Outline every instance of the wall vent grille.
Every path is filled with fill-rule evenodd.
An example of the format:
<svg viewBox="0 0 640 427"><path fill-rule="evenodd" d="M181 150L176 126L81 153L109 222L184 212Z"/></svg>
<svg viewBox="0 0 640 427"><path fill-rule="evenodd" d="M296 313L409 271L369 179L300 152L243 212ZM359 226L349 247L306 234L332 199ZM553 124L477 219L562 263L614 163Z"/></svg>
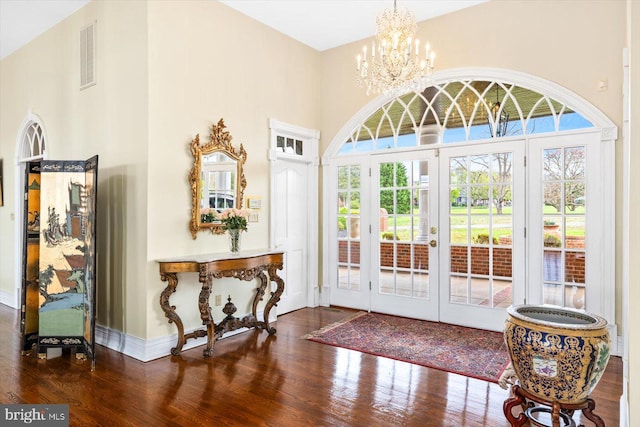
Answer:
<svg viewBox="0 0 640 427"><path fill-rule="evenodd" d="M81 29L80 36L80 89L83 90L96 84L96 44L96 29L97 23L95 21Z"/></svg>

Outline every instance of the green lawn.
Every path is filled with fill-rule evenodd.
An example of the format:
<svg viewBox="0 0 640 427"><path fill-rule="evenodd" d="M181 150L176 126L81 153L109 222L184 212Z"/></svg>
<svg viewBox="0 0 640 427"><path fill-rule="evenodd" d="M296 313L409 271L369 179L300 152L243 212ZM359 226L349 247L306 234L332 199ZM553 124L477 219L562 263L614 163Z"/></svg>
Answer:
<svg viewBox="0 0 640 427"><path fill-rule="evenodd" d="M450 207L451 243L469 243L467 233L470 227L472 240L482 234L488 235L490 220L493 225L493 236L497 238L512 235L512 207L503 207L502 214L498 215L495 206L492 210L492 216L489 217L489 207L472 207L468 216L466 207ZM396 226L398 240L410 240L411 217L407 215L401 215L397 217L390 215L388 219L388 232L392 232ZM584 207L578 207L566 217L568 225L565 235L576 236L584 236ZM551 206L545 206L544 212L545 220L561 221L561 217L556 209ZM577 216L576 221L570 221L573 215ZM417 218L417 209L414 213L414 218Z"/></svg>

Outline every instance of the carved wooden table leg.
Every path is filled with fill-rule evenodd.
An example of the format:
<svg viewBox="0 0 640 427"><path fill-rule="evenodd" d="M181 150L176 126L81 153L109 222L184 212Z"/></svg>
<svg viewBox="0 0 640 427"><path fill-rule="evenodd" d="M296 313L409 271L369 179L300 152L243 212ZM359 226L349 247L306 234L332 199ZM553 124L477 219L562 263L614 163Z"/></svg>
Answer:
<svg viewBox="0 0 640 427"><path fill-rule="evenodd" d="M252 312L253 316L257 319L257 307L259 302L263 300L263 295L264 297L266 287L269 281L264 272L265 271L260 271L256 276L259 281L259 285L256 289L256 294L255 294L252 306Z"/></svg>
<svg viewBox="0 0 640 427"><path fill-rule="evenodd" d="M212 281L212 276L208 273L208 269L206 265L200 265L200 271L199 280L201 283L201 288L198 305L203 325L205 325L207 332L207 343L203 353L204 358L212 356L213 346L215 342L214 333L214 326L215 326L211 311L211 308L209 304L209 299L211 291Z"/></svg>
<svg viewBox="0 0 640 427"><path fill-rule="evenodd" d="M606 427L603 419L597 415L592 412L595 408L595 401L591 398L587 398L587 407L582 410L582 411L586 418L594 422L597 427Z"/></svg>
<svg viewBox="0 0 640 427"><path fill-rule="evenodd" d="M276 270L280 270L284 267L282 263L275 264L269 264L267 268L270 280L276 282L277 286L276 291L271 293L271 296L268 301L265 308L264 315L265 328L271 336L276 333L276 328L270 327L269 322L269 314L272 307L276 305L280 298L284 290L284 283L283 279L279 277Z"/></svg>
<svg viewBox="0 0 640 427"><path fill-rule="evenodd" d="M520 393L520 387L517 385L513 385L511 388L512 396L505 400L503 404L503 411L506 418L512 427L519 427L524 425L528 420L524 412L521 413L515 418L512 412L513 408L519 405L524 408L526 407L526 400L524 396Z"/></svg>
<svg viewBox="0 0 640 427"><path fill-rule="evenodd" d="M181 319L176 312L176 307L169 304L169 298L176 290L178 282L177 273L161 273L161 280L169 282L167 286L162 292L160 296L160 305L167 318L169 323L174 323L178 330L178 341L176 347L171 348L171 355L179 355L185 342L184 329Z"/></svg>

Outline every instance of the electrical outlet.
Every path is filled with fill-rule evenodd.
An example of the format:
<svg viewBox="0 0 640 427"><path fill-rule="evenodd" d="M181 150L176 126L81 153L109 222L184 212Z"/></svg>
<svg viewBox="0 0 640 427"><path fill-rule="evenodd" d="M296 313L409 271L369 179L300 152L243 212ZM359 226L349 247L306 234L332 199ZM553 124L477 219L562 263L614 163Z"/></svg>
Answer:
<svg viewBox="0 0 640 427"><path fill-rule="evenodd" d="M221 295L216 295L215 298L215 306L220 306L221 304Z"/></svg>

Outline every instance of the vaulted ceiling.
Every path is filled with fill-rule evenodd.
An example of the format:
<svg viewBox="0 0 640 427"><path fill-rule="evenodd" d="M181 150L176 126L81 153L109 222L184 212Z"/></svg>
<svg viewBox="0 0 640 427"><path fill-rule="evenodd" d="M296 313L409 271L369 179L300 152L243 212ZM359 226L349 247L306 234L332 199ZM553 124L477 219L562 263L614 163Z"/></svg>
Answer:
<svg viewBox="0 0 640 427"><path fill-rule="evenodd" d="M317 50L321 51L375 35L375 17L385 9L393 7L393 0L341 0L219 0L223 3ZM92 0L0 0L0 60L7 56L84 6ZM407 8L415 14L417 21L421 21L479 4L489 0L398 0L398 8ZM115 0L93 0L97 1L117 1Z"/></svg>

